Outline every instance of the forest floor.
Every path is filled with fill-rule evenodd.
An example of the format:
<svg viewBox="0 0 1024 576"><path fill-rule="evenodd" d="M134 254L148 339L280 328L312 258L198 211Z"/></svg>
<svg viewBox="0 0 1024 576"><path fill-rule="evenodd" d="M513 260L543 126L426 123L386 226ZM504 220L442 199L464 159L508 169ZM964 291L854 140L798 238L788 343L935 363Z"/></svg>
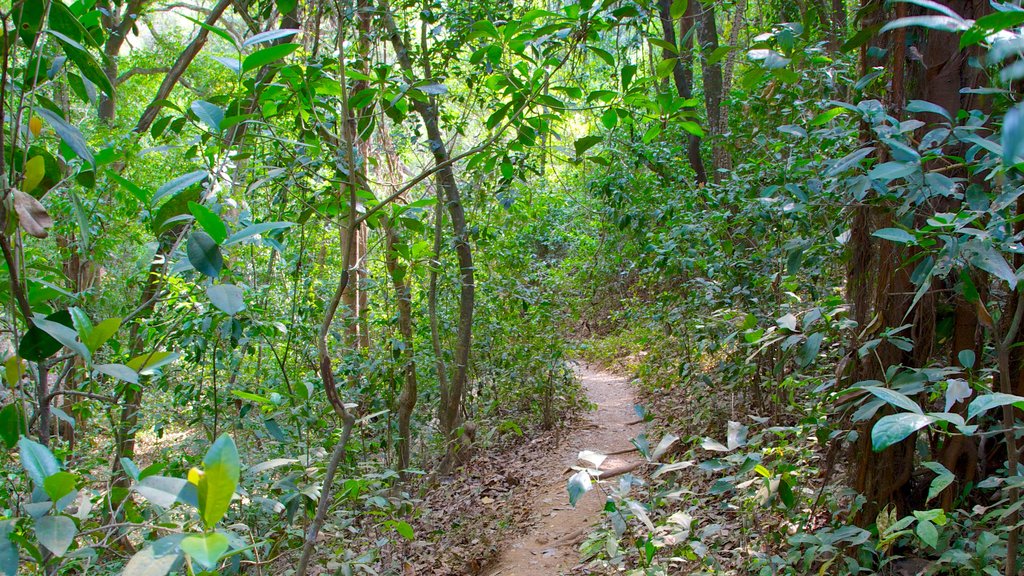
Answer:
<svg viewBox="0 0 1024 576"><path fill-rule="evenodd" d="M631 464L639 456L631 450L630 440L641 431L634 425L637 421L632 387L626 378L584 365L577 370L589 400L597 406L551 450L535 452L526 464L538 477L539 481L532 487L526 500L532 504L532 514L524 524L525 532L510 539L495 563L483 572L486 576L528 576L565 574L579 568L579 545L600 517L605 501L598 486L580 498L575 509L568 502L567 482L573 465L585 465L578 461L579 452L587 450L609 455L601 465L601 470L611 470Z"/></svg>

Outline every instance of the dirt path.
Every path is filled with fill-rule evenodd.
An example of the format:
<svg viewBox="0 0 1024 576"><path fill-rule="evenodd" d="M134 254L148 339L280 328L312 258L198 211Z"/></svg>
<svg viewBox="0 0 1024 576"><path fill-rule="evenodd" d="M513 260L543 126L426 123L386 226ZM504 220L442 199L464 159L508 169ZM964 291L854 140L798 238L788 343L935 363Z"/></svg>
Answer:
<svg viewBox="0 0 1024 576"><path fill-rule="evenodd" d="M579 452L589 449L604 454L631 449L630 439L643 430L629 423L636 421L633 393L626 379L585 366L578 370L588 397L598 407L588 415L585 422L564 439L557 450L544 454L538 454L529 467L543 472L544 482L533 495L534 508L531 527L505 550L497 563L483 574L490 576L553 576L569 572L579 563L578 546L592 525L599 519L604 503L602 494L595 490L583 495L575 509L569 505L567 487L571 466L576 465ZM601 470L610 470L632 462L638 457L635 452L608 457L601 466Z"/></svg>

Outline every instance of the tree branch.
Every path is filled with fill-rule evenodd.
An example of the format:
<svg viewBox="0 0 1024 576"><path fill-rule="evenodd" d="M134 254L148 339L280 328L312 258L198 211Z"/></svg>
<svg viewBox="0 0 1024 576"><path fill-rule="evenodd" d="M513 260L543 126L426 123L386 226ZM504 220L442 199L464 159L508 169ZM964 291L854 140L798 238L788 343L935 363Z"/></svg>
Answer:
<svg viewBox="0 0 1024 576"><path fill-rule="evenodd" d="M142 67L135 67L121 74L116 80L115 85L120 85L135 75L146 75L165 74L171 71L171 67L154 67L150 68Z"/></svg>

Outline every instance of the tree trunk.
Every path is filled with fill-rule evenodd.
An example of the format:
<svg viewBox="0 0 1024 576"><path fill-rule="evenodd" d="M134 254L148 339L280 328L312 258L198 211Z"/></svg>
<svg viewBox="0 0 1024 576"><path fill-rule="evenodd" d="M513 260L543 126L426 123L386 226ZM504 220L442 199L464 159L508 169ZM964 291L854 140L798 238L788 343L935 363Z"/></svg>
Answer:
<svg viewBox="0 0 1024 576"><path fill-rule="evenodd" d="M412 325L411 294L411 285L408 275L408 266L399 263L395 245L399 240L396 224L390 221L385 224L386 244L385 255L387 268L395 293L397 303L399 332L403 346L401 371L404 377L404 383L398 405L398 424L399 428L398 451L398 469L403 478L407 477L406 470L410 467L411 418L417 399L417 382Z"/></svg>
<svg viewBox="0 0 1024 576"><path fill-rule="evenodd" d="M677 43L675 31L675 23L671 16L670 9L673 0L658 0L659 13L665 42L677 46L677 54L663 47L662 58L666 60L675 59L675 64L672 71L673 79L679 97L686 99L692 98L692 55L689 48L692 44L689 32L693 25L695 14L694 1L689 2L686 13L682 18L680 24L681 35L685 40L682 47ZM688 134L687 139L688 161L696 176L697 184L707 183L707 176L700 151L700 138L692 134Z"/></svg>
<svg viewBox="0 0 1024 576"><path fill-rule="evenodd" d="M458 329L454 358L455 366L446 405L442 409L441 428L448 441L448 464L452 464L457 444L456 434L459 424L462 399L468 376L475 289L473 259L468 237L465 215L459 188L438 121L438 106L432 97L429 101L413 100L414 106L424 125L435 164L442 167L435 174L436 182L444 192L445 201L452 223L454 244L461 277ZM380 5L389 39L393 46L400 64L410 82L416 80L412 62L402 36L395 23L387 0L381 0Z"/></svg>
<svg viewBox="0 0 1024 576"><path fill-rule="evenodd" d="M700 48L706 115L712 149L712 180L717 183L721 177L721 170L728 168L728 155L723 145L722 138L725 132L722 122L724 104L723 99L723 74L721 60L710 62L709 57L719 48L717 25L714 4L702 6L697 32Z"/></svg>

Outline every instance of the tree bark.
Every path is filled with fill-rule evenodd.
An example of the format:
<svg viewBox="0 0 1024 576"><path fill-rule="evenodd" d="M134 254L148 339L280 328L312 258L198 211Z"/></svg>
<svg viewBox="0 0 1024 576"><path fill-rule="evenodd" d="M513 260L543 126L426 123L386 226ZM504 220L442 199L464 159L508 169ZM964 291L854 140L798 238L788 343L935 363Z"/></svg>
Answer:
<svg viewBox="0 0 1024 576"><path fill-rule="evenodd" d="M143 112L133 130L137 133L145 132L152 125L163 106L163 101L167 98L180 79L182 75L204 46L209 34L208 28L202 27L198 30L197 35L180 55L166 76L152 101ZM219 0L217 4L212 8L205 21L206 26L213 26L221 16L233 0Z"/></svg>
<svg viewBox="0 0 1024 576"><path fill-rule="evenodd" d="M425 127L429 146L436 165L441 166L435 175L438 185L444 192L445 202L452 222L454 246L460 269L461 286L460 290L458 330L454 358L455 365L446 405L442 409L441 428L448 440L448 452L447 463L452 463L457 440L456 436L462 403L462 398L468 377L468 366L471 347L471 338L475 291L473 259L468 237L465 214L461 199L460 191L438 121L438 106L432 97L429 101L413 100L413 104ZM387 0L383 0L379 3L389 39L396 53L398 61L410 82L416 80L413 64L404 41L396 25Z"/></svg>
<svg viewBox="0 0 1024 576"><path fill-rule="evenodd" d="M386 265L394 290L397 303L399 332L403 346L401 354L401 366L404 382L398 405L398 423L399 429L398 450L398 469L403 479L407 478L406 470L410 467L411 418L417 399L417 383L412 324L411 293L411 285L408 275L408 267L399 263L395 246L400 238L394 222L389 221L385 224L386 244Z"/></svg>
<svg viewBox="0 0 1024 576"><path fill-rule="evenodd" d="M692 56L689 49L692 43L688 32L692 28L694 19L694 1L689 2L686 13L683 17L680 25L681 35L686 39L682 47L677 43L675 31L675 23L671 16L670 9L673 0L658 0L659 13L665 42L677 46L677 54L663 47L662 58L667 60L675 59L675 64L672 71L673 79L679 97L686 99L692 98ZM692 134L688 134L687 139L688 161L696 176L697 184L703 184L707 182L707 176L700 150L700 138Z"/></svg>
<svg viewBox="0 0 1024 576"><path fill-rule="evenodd" d="M704 94L707 121L712 149L712 180L717 183L721 177L721 170L728 169L728 155L722 143L722 137L725 132L722 122L723 107L723 71L720 59L710 63L710 56L719 48L717 25L714 4L701 7L700 19L697 28L697 34L700 45Z"/></svg>

